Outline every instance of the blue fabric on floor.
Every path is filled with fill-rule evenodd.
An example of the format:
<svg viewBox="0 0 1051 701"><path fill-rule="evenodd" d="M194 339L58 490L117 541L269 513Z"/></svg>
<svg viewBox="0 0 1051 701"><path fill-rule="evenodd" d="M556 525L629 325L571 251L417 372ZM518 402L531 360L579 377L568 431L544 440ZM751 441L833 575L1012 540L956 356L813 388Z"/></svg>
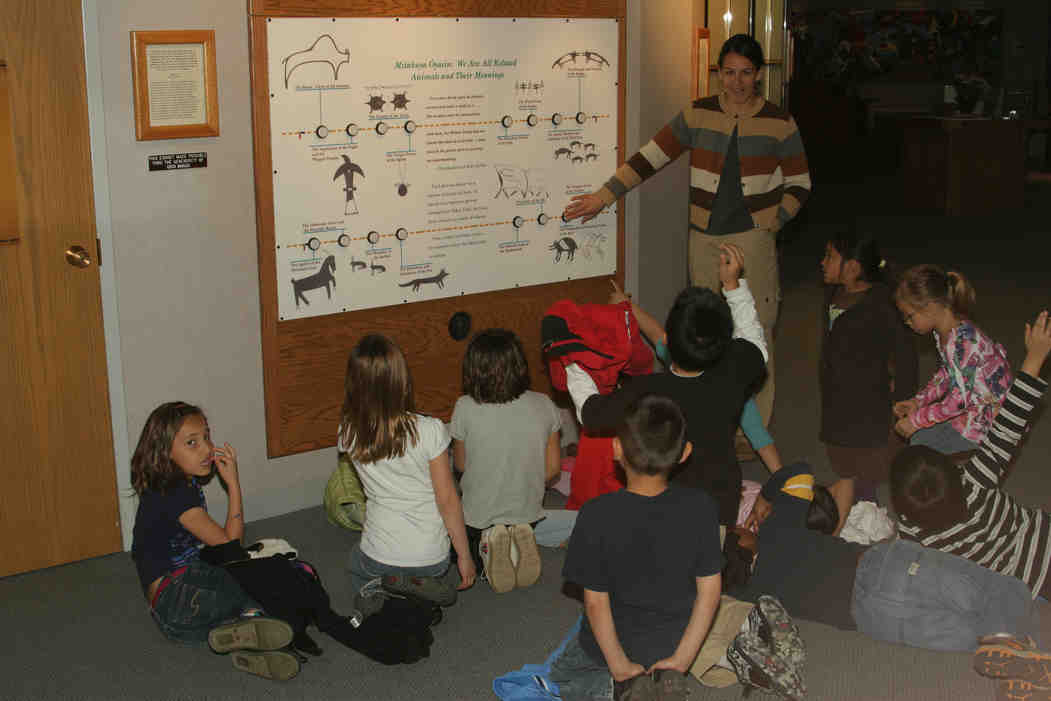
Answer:
<svg viewBox="0 0 1051 701"><path fill-rule="evenodd" d="M549 675L552 663L561 655L568 643L580 630L583 616L580 615L558 647L543 664L526 664L520 670L511 672L495 679L493 683L493 692L504 701L547 701L560 698L557 684L549 679Z"/></svg>

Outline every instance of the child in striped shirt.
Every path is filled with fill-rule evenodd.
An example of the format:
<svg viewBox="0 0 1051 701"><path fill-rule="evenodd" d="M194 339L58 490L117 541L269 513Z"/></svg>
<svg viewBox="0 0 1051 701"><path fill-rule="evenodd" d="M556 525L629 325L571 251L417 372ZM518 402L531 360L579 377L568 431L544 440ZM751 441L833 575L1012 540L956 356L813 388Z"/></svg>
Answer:
<svg viewBox="0 0 1051 701"><path fill-rule="evenodd" d="M1051 583L1047 577L1051 555L1051 515L1038 509L1025 507L1001 490L1009 467L1018 450L1018 445L1047 386L1038 374L1051 349L1051 325L1046 309L1025 332L1026 357L977 453L962 466L954 464L949 457L925 446L913 445L901 451L892 464L890 481L892 502L900 520L899 530L902 537L941 551L958 555L994 571L1021 579L1036 596L1051 597Z"/></svg>

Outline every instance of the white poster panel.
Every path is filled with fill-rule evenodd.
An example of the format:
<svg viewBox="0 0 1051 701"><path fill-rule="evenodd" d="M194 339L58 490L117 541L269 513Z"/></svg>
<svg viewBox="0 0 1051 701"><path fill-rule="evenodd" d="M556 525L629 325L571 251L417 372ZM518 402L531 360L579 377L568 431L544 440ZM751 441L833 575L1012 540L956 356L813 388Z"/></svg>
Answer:
<svg viewBox="0 0 1051 701"><path fill-rule="evenodd" d="M613 172L617 163L618 27L615 19L407 18L274 18L267 21L277 280L280 319L291 319L609 274L617 264L616 207L611 207L587 223L562 221L561 213L571 196L596 190Z"/></svg>

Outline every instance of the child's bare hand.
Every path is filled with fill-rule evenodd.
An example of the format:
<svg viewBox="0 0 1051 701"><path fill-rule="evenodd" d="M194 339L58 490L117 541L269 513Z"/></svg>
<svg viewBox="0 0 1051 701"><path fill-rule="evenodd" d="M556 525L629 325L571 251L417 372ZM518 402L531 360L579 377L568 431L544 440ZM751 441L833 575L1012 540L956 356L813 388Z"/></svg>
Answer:
<svg viewBox="0 0 1051 701"><path fill-rule="evenodd" d="M761 495L758 495L751 511L744 524L744 528L756 532L772 511L772 504Z"/></svg>
<svg viewBox="0 0 1051 701"><path fill-rule="evenodd" d="M232 445L226 442L221 450L217 448L214 452L214 463L219 474L228 485L232 483L237 483L239 478L237 458L237 454Z"/></svg>
<svg viewBox="0 0 1051 701"><path fill-rule="evenodd" d="M894 404L893 411L894 416L900 419L905 417L915 412L919 408L918 401L914 399L900 401Z"/></svg>
<svg viewBox="0 0 1051 701"><path fill-rule="evenodd" d="M461 557L457 563L461 581L457 588L459 590L465 590L471 587L475 582L477 575L476 568L472 557L465 558Z"/></svg>
<svg viewBox="0 0 1051 701"><path fill-rule="evenodd" d="M734 244L720 244L719 269L719 277L724 289L731 290L738 288L738 281L744 268L744 257L742 249L738 246Z"/></svg>
<svg viewBox="0 0 1051 701"><path fill-rule="evenodd" d="M895 431L904 438L910 438L918 429L912 422L910 416L905 416L900 418L895 425Z"/></svg>
<svg viewBox="0 0 1051 701"><path fill-rule="evenodd" d="M1025 329L1025 343L1027 354L1021 369L1028 374L1035 376L1039 374L1043 364L1051 350L1051 319L1047 310L1043 310L1032 324L1027 323Z"/></svg>
<svg viewBox="0 0 1051 701"><path fill-rule="evenodd" d="M646 670L646 674L651 674L655 671L660 670L674 670L686 675L691 665L690 661L677 660L674 656L659 660L653 664L650 668Z"/></svg>
<svg viewBox="0 0 1051 701"><path fill-rule="evenodd" d="M646 672L645 668L636 663L628 661L623 667L619 667L615 669L611 668L610 672L615 682L622 682L638 676Z"/></svg>
<svg viewBox="0 0 1051 701"><path fill-rule="evenodd" d="M610 293L609 304L618 304L625 301L631 301L631 296L623 291L619 286L615 280L611 278L610 282L614 289L614 291Z"/></svg>

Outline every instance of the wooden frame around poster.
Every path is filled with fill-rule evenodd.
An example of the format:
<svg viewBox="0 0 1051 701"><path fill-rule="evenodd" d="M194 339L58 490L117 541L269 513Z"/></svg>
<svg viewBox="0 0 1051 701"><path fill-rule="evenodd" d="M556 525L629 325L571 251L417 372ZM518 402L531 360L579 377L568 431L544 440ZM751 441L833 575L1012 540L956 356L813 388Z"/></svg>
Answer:
<svg viewBox="0 0 1051 701"><path fill-rule="evenodd" d="M505 0L499 4L486 0L407 0L395 4L374 0L249 0L249 14L257 226L259 261L262 351L268 456L274 457L333 446L336 440L347 355L362 334L377 332L390 336L404 350L414 379L416 410L448 420L461 388L460 366L466 342L450 339L449 320L454 313L465 310L472 318L471 334L486 327L508 327L520 337L528 355L533 390L548 391L551 387L540 361L539 338L540 315L555 301L568 298L583 303L603 303L609 298L611 278L624 286L624 202L617 208L617 262L615 275L583 279L300 319L281 320L278 313L270 120L270 96L266 23L271 17L495 17L608 18L618 21L617 165L625 160L626 0Z"/></svg>
<svg viewBox="0 0 1051 701"><path fill-rule="evenodd" d="M136 140L152 140L219 136L219 118L214 30L158 30L154 31L130 31L133 75ZM204 114L203 119L180 123L157 125L152 124L147 54L150 46L176 46L180 45L197 45L202 47L202 87L205 93L200 97Z"/></svg>

